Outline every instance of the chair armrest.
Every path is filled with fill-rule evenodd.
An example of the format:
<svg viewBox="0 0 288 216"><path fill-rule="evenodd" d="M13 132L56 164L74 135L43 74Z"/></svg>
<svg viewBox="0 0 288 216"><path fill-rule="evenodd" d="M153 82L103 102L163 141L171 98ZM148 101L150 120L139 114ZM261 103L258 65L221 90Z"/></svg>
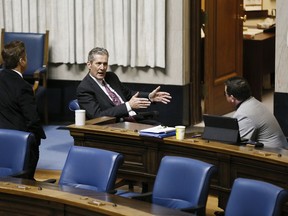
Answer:
<svg viewBox="0 0 288 216"><path fill-rule="evenodd" d="M39 86L39 80L35 80L32 88L33 88L34 93L35 93Z"/></svg>
<svg viewBox="0 0 288 216"><path fill-rule="evenodd" d="M12 175L10 175L11 177L20 178L25 178L26 177L27 179L28 170L23 170L23 171L16 173Z"/></svg>
<svg viewBox="0 0 288 216"><path fill-rule="evenodd" d="M44 79L46 79L47 68L45 67L40 67L42 68L38 68L33 74L33 78L37 80Z"/></svg>
<svg viewBox="0 0 288 216"><path fill-rule="evenodd" d="M38 89L40 80L44 81L43 82L43 87L47 88L47 80L46 82L47 76L47 68L45 67L40 67L42 68L38 68L34 73L33 76L34 80L33 89L34 92Z"/></svg>
<svg viewBox="0 0 288 216"><path fill-rule="evenodd" d="M37 69L34 73L34 78L38 78L39 77L40 79L40 75L47 73L47 68L45 67L41 67Z"/></svg>
<svg viewBox="0 0 288 216"><path fill-rule="evenodd" d="M47 179L39 182L48 183L54 184L55 183L56 183L57 180L55 179Z"/></svg>
<svg viewBox="0 0 288 216"><path fill-rule="evenodd" d="M138 195L134 195L130 197L129 198L133 199L147 202L151 203L152 201L152 194L154 193L150 192L146 192L148 193L143 193Z"/></svg>
<svg viewBox="0 0 288 216"><path fill-rule="evenodd" d="M47 73L47 67L42 67L37 70L37 72L38 70L40 74Z"/></svg>

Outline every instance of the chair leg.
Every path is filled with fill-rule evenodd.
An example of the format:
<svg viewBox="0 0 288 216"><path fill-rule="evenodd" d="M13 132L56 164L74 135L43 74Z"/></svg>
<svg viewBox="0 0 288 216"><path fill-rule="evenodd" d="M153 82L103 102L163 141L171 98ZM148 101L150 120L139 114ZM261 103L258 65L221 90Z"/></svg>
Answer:
<svg viewBox="0 0 288 216"><path fill-rule="evenodd" d="M130 191L134 191L134 182L130 182L132 181L128 182L129 189Z"/></svg>

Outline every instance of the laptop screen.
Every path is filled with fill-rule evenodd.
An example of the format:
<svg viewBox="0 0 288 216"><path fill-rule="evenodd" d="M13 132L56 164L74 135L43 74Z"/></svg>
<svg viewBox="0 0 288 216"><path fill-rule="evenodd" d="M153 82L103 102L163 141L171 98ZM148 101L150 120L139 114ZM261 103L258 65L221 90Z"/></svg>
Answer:
<svg viewBox="0 0 288 216"><path fill-rule="evenodd" d="M228 117L224 116L220 116L204 114L203 116L203 120L205 125L204 130L202 137L203 139L217 141L223 142L231 144L240 144L240 140L239 129L238 120L235 118Z"/></svg>

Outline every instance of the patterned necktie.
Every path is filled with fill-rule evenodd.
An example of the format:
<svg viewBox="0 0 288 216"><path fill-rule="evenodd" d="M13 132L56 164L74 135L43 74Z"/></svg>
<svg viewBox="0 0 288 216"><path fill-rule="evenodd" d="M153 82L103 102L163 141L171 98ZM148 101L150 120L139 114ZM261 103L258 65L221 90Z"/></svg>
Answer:
<svg viewBox="0 0 288 216"><path fill-rule="evenodd" d="M107 85L105 81L103 79L103 85L105 88L108 94L112 100L113 103L117 106L121 104L121 101L119 97L113 92L111 90Z"/></svg>
<svg viewBox="0 0 288 216"><path fill-rule="evenodd" d="M102 83L111 99L112 99L112 102L117 106L121 104L121 101L119 97L113 92L111 90L107 85L107 84L103 79L103 83ZM133 122L135 122L135 119L131 116L126 117L122 118L126 121Z"/></svg>

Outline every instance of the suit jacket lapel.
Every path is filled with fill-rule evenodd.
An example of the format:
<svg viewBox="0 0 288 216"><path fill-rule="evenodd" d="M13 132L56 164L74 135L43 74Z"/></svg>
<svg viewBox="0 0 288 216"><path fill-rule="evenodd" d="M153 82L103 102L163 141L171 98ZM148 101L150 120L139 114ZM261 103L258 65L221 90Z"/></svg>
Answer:
<svg viewBox="0 0 288 216"><path fill-rule="evenodd" d="M105 79L105 80L111 87L112 88L113 88L125 103L127 100L121 89L121 83L115 81L117 80L113 79L110 78L112 78L109 73L110 73L112 72L107 72Z"/></svg>
<svg viewBox="0 0 288 216"><path fill-rule="evenodd" d="M95 81L95 80L92 79L88 73L89 79L89 81L93 87L94 90L95 88L95 93L99 95L99 98L103 98L104 100L104 101L108 102L112 105L114 105L114 104L108 96L99 86ZM97 98L97 95L96 96Z"/></svg>

